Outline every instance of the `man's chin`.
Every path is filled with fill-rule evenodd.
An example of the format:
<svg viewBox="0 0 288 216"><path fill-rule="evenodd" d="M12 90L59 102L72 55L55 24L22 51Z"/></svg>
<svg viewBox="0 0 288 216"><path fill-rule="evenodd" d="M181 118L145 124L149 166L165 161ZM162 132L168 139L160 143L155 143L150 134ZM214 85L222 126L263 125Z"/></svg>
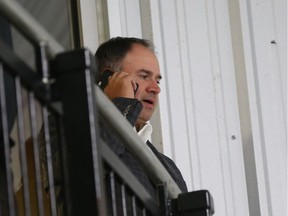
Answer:
<svg viewBox="0 0 288 216"><path fill-rule="evenodd" d="M140 120L144 122L146 122L150 120L152 116L153 112L148 112L144 113L142 112L139 117Z"/></svg>
<svg viewBox="0 0 288 216"><path fill-rule="evenodd" d="M141 129L151 118L152 115L140 115L138 118L138 120L136 122L137 127Z"/></svg>

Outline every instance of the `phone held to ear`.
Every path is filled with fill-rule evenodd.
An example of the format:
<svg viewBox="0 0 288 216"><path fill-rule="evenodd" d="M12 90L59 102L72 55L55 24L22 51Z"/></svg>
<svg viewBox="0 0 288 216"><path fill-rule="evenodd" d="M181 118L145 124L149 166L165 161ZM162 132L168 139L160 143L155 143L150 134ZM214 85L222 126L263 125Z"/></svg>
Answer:
<svg viewBox="0 0 288 216"><path fill-rule="evenodd" d="M114 72L108 69L106 69L102 74L97 85L98 85L103 91L104 89L108 83L109 77L111 77L112 76ZM136 81L135 83L135 86L133 86L134 94L135 95L139 87L139 85Z"/></svg>
<svg viewBox="0 0 288 216"><path fill-rule="evenodd" d="M106 69L102 74L99 80L98 85L103 91L104 89L108 83L108 81L109 77L113 75L114 72L108 69Z"/></svg>

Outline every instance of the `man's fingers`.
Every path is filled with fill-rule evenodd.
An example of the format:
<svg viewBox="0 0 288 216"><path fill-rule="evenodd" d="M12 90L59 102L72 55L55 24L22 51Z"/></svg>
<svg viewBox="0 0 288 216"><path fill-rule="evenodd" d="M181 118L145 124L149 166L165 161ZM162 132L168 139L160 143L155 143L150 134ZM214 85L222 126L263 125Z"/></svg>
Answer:
<svg viewBox="0 0 288 216"><path fill-rule="evenodd" d="M137 91L139 87L139 85L136 81L132 80L131 82L134 94L134 98L137 99L139 99L139 95Z"/></svg>
<svg viewBox="0 0 288 216"><path fill-rule="evenodd" d="M111 78L113 80L122 79L129 76L130 74L126 72L115 72Z"/></svg>

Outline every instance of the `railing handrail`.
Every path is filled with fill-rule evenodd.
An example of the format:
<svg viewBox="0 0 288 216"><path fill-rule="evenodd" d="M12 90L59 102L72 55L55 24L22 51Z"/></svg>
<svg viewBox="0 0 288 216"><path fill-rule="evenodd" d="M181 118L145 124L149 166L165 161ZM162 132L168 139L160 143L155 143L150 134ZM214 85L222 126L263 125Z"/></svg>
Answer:
<svg viewBox="0 0 288 216"><path fill-rule="evenodd" d="M0 13L18 29L20 30L22 34L23 34L33 43L40 44L38 43L47 42L47 45L48 43L47 49L49 57L53 57L57 54L64 51L64 49L55 39L55 38L48 33L25 9L14 0L0 0Z"/></svg>
<svg viewBox="0 0 288 216"><path fill-rule="evenodd" d="M139 160L148 174L151 179L157 184L165 183L169 194L171 198L177 198L181 191L171 176L158 159L154 154L151 154L151 150L149 148L140 138L133 130L131 126L128 121L126 121L124 116L120 112L99 88L95 86L96 97L96 101L99 112L110 122L111 126L118 131L118 135L125 141L124 144L127 149Z"/></svg>

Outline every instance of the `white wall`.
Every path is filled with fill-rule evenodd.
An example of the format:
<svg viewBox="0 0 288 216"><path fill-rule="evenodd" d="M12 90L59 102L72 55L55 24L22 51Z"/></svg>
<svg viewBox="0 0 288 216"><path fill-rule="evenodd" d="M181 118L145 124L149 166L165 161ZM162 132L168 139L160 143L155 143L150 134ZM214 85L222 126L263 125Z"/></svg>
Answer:
<svg viewBox="0 0 288 216"><path fill-rule="evenodd" d="M183 173L190 190L207 189L213 194L217 216L261 216L270 216L287 215L287 83L287 2L283 0L265 0L237 1L219 0L215 1L191 0L117 0L97 1L91 0L84 3L91 2L96 7L98 20L88 20L83 29L83 34L94 34L89 29L98 26L98 31L108 32L108 36L128 36L145 37L154 41L164 79L161 85L162 89L159 108L153 121L155 130L154 141L169 156L174 160ZM95 45L89 46L94 41L90 38L83 41L85 46L95 50ZM99 34L94 36L101 41L105 36L99 39ZM93 13L91 9L87 12Z"/></svg>
<svg viewBox="0 0 288 216"><path fill-rule="evenodd" d="M257 179L252 180L247 178L247 182L252 186L258 186L259 207L262 215L287 215L287 111L287 1L275 0L271 1L253 1L249 2L241 1L239 5L243 34L243 47L245 59L245 68L247 76L250 109L254 154L256 168L255 169ZM246 175L248 176L251 171L247 163ZM246 151L244 157L248 157L250 153ZM246 143L243 143L245 149L249 150ZM248 192L249 196L254 196Z"/></svg>
<svg viewBox="0 0 288 216"><path fill-rule="evenodd" d="M171 1L167 2L155 1L153 7L156 15L154 19L162 27L153 29L160 35L158 44L162 46L163 60L163 71L166 85L161 98L160 109L162 124L164 152L172 157L176 162L184 175L190 190L208 189L213 195L215 203L216 215L248 215L248 206L242 148L242 142L239 121L236 87L229 23L228 6L226 1L209 2L205 1Z"/></svg>

